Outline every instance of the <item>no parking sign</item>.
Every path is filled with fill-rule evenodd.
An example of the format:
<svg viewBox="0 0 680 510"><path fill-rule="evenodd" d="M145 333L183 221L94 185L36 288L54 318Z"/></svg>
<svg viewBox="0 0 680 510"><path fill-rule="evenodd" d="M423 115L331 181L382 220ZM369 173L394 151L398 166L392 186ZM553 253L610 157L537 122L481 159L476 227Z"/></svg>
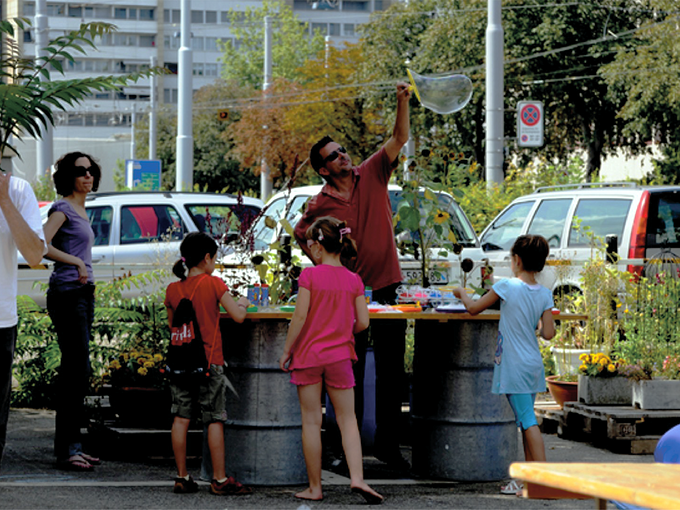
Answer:
<svg viewBox="0 0 680 510"><path fill-rule="evenodd" d="M517 106L517 142L520 147L541 147L544 142L544 126L543 103L539 101L520 101Z"/></svg>

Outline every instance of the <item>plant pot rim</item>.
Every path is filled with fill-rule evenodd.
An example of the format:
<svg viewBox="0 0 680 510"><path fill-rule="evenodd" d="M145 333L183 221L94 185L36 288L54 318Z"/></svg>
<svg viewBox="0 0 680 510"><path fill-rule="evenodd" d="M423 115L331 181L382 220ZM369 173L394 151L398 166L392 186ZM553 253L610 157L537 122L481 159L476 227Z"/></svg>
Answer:
<svg viewBox="0 0 680 510"><path fill-rule="evenodd" d="M578 385L578 381L566 381L560 380L558 379L559 375L553 375L549 376L546 376L546 381L552 383L562 384L569 385Z"/></svg>

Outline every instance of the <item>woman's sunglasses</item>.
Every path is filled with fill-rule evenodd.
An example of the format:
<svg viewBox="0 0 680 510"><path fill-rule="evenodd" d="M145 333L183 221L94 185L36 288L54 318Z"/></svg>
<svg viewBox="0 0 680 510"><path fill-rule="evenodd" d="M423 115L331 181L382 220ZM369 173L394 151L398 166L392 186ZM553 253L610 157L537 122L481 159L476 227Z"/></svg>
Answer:
<svg viewBox="0 0 680 510"><path fill-rule="evenodd" d="M338 158L340 153L346 154L347 150L343 147L339 147L339 148L332 152L327 156L323 159L325 163L331 162L337 159Z"/></svg>
<svg viewBox="0 0 680 510"><path fill-rule="evenodd" d="M85 177L89 171L90 175L94 177L97 172L95 168L91 167L76 166L75 165L74 170L75 177Z"/></svg>

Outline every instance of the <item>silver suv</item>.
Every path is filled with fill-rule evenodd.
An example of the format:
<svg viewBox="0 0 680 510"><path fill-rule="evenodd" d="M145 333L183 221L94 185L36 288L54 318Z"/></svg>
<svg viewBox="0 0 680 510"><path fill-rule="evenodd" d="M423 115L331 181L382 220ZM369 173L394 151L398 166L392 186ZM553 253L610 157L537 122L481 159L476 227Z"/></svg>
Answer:
<svg viewBox="0 0 680 510"><path fill-rule="evenodd" d="M95 235L92 258L95 281L106 281L129 274L137 274L162 267L169 269L179 257L179 245L185 234L194 231L204 231L219 239L226 235L237 235L241 222L249 226L258 215L264 204L258 199L227 194L179 192L114 192L92 194L86 201L86 210ZM19 293L31 296L42 307L45 303L45 292L33 284L37 281L45 283L49 280L52 262L44 259L41 269L31 269L19 255ZM45 222L50 205L42 206L41 212Z"/></svg>
<svg viewBox="0 0 680 510"><path fill-rule="evenodd" d="M578 219L583 227L589 227L597 237L616 236L621 268L641 275L646 261L662 252L677 260L680 251L680 186L639 186L633 183L593 183L539 188L534 193L515 199L485 228L480 237L481 248L493 267L495 277L511 277L509 263L511 246L520 234L541 234L550 244L550 260L541 275L541 282L556 293L579 288L580 266L593 254L588 237L575 227ZM567 259L574 265L573 270L559 275L555 268Z"/></svg>

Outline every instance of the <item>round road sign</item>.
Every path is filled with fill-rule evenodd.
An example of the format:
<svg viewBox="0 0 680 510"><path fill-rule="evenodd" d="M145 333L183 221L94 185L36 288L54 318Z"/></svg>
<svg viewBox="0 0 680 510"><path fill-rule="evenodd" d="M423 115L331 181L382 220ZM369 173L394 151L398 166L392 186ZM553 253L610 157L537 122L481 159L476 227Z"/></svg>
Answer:
<svg viewBox="0 0 680 510"><path fill-rule="evenodd" d="M539 109L536 105L531 104L527 104L522 107L520 112L520 116L521 122L528 126L533 126L539 123L541 119L541 113Z"/></svg>

